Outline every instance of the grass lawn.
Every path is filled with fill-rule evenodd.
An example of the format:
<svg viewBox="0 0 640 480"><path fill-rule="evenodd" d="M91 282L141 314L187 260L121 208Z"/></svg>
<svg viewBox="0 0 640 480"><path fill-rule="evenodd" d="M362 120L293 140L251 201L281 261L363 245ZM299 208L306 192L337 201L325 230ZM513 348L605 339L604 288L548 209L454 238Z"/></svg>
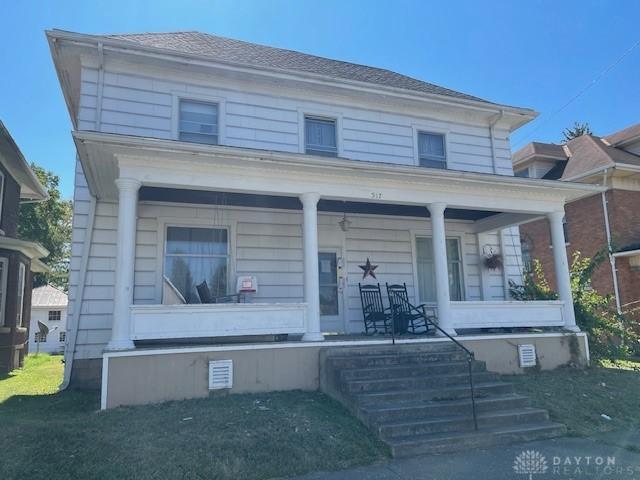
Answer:
<svg viewBox="0 0 640 480"><path fill-rule="evenodd" d="M121 479L125 478L148 479L170 478L191 479L209 478L224 479L261 479L301 474L309 471L347 468L389 458L387 449L339 404L318 392L293 392L256 395L237 395L169 403L153 406L120 408L100 413L98 394L71 391L55 393L62 376L61 357L41 355L28 358L25 368L0 381L0 479L28 478L33 479Z"/></svg>
<svg viewBox="0 0 640 480"><path fill-rule="evenodd" d="M640 428L640 361L601 361L595 366L582 370L578 369L562 368L553 371L532 373L527 375L506 377L513 382L518 392L530 397L535 406L548 409L553 420L563 423L567 426L569 435L597 437L608 432L618 432L629 431ZM610 420L602 417L604 413Z"/></svg>

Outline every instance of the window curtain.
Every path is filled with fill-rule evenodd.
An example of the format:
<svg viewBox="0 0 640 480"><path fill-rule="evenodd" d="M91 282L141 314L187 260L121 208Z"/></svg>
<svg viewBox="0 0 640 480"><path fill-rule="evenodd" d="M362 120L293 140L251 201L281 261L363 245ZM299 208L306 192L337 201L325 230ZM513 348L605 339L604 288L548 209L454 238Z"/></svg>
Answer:
<svg viewBox="0 0 640 480"><path fill-rule="evenodd" d="M165 260L165 275L173 285L182 295L187 303L201 303L195 287L206 280L213 296L227 295L228 263L228 233L226 229L191 228L187 227L168 227L167 232Z"/></svg>

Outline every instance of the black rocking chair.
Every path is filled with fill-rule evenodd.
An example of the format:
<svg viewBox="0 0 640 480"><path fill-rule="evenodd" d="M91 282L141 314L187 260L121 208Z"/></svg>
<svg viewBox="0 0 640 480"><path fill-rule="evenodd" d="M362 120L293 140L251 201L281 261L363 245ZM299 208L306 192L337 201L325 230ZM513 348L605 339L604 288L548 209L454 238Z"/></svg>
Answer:
<svg viewBox="0 0 640 480"><path fill-rule="evenodd" d="M423 304L416 306L412 305L409 301L406 287L406 283L400 285L398 284L392 285L386 284L389 301L393 316L396 333L427 334L429 330L427 319L427 307ZM432 312L429 316L435 318Z"/></svg>
<svg viewBox="0 0 640 480"><path fill-rule="evenodd" d="M381 290L379 284L373 285L363 285L359 283L359 288L364 320L365 332L368 336L370 329L375 333L386 333L390 331L392 317L391 312L389 307L385 308L383 304Z"/></svg>
<svg viewBox="0 0 640 480"><path fill-rule="evenodd" d="M231 303L241 303L241 294L232 294L220 296L213 296L206 281L203 281L202 283L196 286L196 289L201 303L204 304Z"/></svg>

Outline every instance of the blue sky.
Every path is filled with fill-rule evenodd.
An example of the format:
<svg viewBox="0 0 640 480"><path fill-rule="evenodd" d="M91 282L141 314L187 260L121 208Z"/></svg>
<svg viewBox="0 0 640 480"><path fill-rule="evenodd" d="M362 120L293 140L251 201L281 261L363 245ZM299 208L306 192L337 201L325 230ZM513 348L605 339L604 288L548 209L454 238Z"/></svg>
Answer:
<svg viewBox="0 0 640 480"><path fill-rule="evenodd" d="M532 140L560 141L562 129L577 120L589 122L596 134L607 134L640 121L640 46L559 114L552 115L639 40L640 3L634 0L600 1L497 1L455 0L429 1L267 0L124 0L9 0L3 2L0 35L0 116L28 159L58 173L62 179L63 195L72 197L75 152L70 134L71 126L44 36L44 29L57 28L86 33L114 33L152 31L197 30L389 69L501 103L533 108L542 114L534 123L522 127L512 138L514 148Z"/></svg>

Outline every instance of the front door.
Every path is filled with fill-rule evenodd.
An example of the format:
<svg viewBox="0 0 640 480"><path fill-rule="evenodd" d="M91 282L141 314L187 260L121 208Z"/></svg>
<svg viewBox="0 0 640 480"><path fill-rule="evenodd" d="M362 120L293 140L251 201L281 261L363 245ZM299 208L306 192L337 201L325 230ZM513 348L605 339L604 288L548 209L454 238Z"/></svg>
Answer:
<svg viewBox="0 0 640 480"><path fill-rule="evenodd" d="M318 254L319 272L321 330L326 333L335 333L344 331L344 325L341 314L343 307L342 294L343 286L341 285L342 279L342 262L339 249L321 249Z"/></svg>

